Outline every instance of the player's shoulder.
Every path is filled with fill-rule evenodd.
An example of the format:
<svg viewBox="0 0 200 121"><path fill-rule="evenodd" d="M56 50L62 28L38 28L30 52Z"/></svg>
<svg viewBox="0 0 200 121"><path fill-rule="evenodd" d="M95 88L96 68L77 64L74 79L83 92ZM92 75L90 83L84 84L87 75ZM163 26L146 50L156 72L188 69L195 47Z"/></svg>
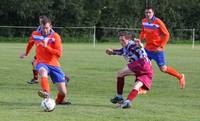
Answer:
<svg viewBox="0 0 200 121"><path fill-rule="evenodd" d="M148 21L145 17L144 19L143 17L142 22L147 22Z"/></svg>
<svg viewBox="0 0 200 121"><path fill-rule="evenodd" d="M56 37L60 37L60 36L57 32L53 32L53 36Z"/></svg>
<svg viewBox="0 0 200 121"><path fill-rule="evenodd" d="M34 31L33 30L32 35L40 35L40 32L36 31Z"/></svg>
<svg viewBox="0 0 200 121"><path fill-rule="evenodd" d="M55 39L59 39L60 40L61 39L60 35L56 32L55 31L53 35Z"/></svg>
<svg viewBox="0 0 200 121"><path fill-rule="evenodd" d="M159 23L163 23L163 21L159 18L156 17L155 21Z"/></svg>

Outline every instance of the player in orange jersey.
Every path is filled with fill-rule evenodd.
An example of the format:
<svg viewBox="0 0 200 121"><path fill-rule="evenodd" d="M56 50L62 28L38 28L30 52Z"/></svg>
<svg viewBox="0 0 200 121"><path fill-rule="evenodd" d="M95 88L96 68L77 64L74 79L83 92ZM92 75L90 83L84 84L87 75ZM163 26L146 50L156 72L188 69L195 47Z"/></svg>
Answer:
<svg viewBox="0 0 200 121"><path fill-rule="evenodd" d="M26 82L29 84L37 84L39 82L38 79L38 71L36 69L36 57L35 55L32 59L31 63L32 65L33 78L30 80ZM47 19L47 16L43 15L41 16L39 16L39 20L40 26L37 27L36 31L41 32L41 27L42 21L44 18ZM66 74L65 76L65 80L68 81L69 81L69 78ZM54 32L53 28L52 30L51 28L51 32Z"/></svg>
<svg viewBox="0 0 200 121"><path fill-rule="evenodd" d="M41 86L42 90L38 91L38 95L43 98L48 98L50 95L50 87L48 81L48 74L55 85L58 91L56 101L57 104L70 104L70 102L65 102L64 99L66 97L67 93L67 89L66 85L65 76L62 70L60 65L59 60L62 54L62 45L60 36L56 33L57 32L51 31L52 27L50 19L46 18L44 18L41 23L41 31L34 31L29 39L28 45L27 45L25 53L20 55L20 59L26 57L29 53L34 44L35 44L36 48L36 69L39 73L41 77Z"/></svg>
<svg viewBox="0 0 200 121"><path fill-rule="evenodd" d="M36 57L35 55L32 59L31 63L32 65L33 78L30 80L26 82L29 84L37 84L39 82L38 79L38 71L36 69ZM37 27L36 31L41 32L41 27L42 21L45 17L46 18L48 17L43 15L41 16L39 16L39 22L40 26Z"/></svg>
<svg viewBox="0 0 200 121"><path fill-rule="evenodd" d="M145 17L142 21L142 30L140 34L140 39L141 41L144 40L146 41L145 50L146 51L149 58L155 60L161 71L165 73L169 74L177 78L179 81L180 88L183 90L185 87L185 79L184 74L182 74L178 72L173 68L169 66L166 65L165 60L165 54L164 52L165 46L170 36L168 31L165 25L159 18L155 17L153 8L151 7L149 7L145 9L145 13L146 19Z"/></svg>

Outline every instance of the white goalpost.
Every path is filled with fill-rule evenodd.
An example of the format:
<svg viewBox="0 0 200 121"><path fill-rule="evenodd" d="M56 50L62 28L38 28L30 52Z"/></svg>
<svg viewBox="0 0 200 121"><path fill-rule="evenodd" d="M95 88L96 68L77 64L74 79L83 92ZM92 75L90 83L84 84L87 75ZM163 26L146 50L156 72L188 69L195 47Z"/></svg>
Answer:
<svg viewBox="0 0 200 121"><path fill-rule="evenodd" d="M192 49L194 49L195 39L195 29L193 27L192 32Z"/></svg>
<svg viewBox="0 0 200 121"><path fill-rule="evenodd" d="M195 45L195 36L196 34L195 33L196 29L194 28L192 29L175 29L176 31L181 32L190 32L192 43L192 49L194 49Z"/></svg>

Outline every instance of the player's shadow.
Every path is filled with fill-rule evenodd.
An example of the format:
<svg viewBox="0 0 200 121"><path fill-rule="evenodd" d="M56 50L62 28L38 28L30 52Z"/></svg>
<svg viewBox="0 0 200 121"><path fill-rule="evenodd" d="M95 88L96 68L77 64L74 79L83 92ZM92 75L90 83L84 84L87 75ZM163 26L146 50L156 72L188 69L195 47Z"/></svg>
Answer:
<svg viewBox="0 0 200 121"><path fill-rule="evenodd" d="M17 107L23 107L34 106L38 106L38 103L27 103L29 102L25 103L24 101L20 102L8 102L0 101L0 105L3 106L16 108Z"/></svg>
<svg viewBox="0 0 200 121"><path fill-rule="evenodd" d="M113 104L109 105L95 104L89 104L77 103L73 103L70 105L74 106L78 106L81 107L79 106L88 107L97 107L110 108L114 108L116 106L111 105Z"/></svg>

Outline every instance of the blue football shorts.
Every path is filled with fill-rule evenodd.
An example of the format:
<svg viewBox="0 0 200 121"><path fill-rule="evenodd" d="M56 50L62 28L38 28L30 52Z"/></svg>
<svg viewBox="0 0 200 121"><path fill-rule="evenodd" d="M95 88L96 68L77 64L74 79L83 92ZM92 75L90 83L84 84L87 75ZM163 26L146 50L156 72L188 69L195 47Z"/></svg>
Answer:
<svg viewBox="0 0 200 121"><path fill-rule="evenodd" d="M63 71L62 71L60 67L48 65L43 63L39 63L38 65L37 63L36 70L39 71L39 69L43 67L44 68L47 70L48 74L50 77L53 83L58 83L65 82L65 75Z"/></svg>
<svg viewBox="0 0 200 121"><path fill-rule="evenodd" d="M165 55L164 51L150 51L146 49L145 50L147 54L149 59L151 60L155 60L158 66L161 67L165 65Z"/></svg>

